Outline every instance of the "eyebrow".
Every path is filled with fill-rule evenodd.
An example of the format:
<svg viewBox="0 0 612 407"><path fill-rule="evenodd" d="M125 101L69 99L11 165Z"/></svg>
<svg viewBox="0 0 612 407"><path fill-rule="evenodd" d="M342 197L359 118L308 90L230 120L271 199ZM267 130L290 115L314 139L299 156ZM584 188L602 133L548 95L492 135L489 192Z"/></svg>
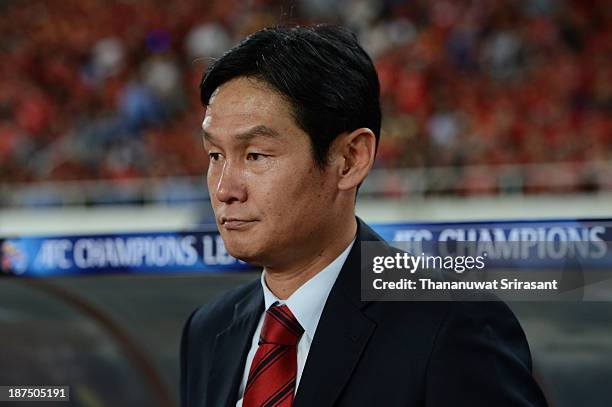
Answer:
<svg viewBox="0 0 612 407"><path fill-rule="evenodd" d="M276 139L280 138L280 134L275 130L264 125L257 125L253 127L242 133L239 133L233 136L238 140L244 142L248 142L257 137L263 137L272 139ZM202 135L205 140L214 143L216 137L210 133L203 129L202 130Z"/></svg>

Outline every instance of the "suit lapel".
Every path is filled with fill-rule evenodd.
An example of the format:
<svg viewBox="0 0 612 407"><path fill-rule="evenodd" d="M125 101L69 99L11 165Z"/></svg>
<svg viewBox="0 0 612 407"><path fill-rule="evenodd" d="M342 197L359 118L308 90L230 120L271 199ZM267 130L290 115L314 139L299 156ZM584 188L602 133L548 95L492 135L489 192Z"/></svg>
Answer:
<svg viewBox="0 0 612 407"><path fill-rule="evenodd" d="M237 400L239 384L242 377L247 354L251 344L251 340L264 308L263 296L261 286L257 285L253 293L235 306L234 319L230 326L217 335L214 348L212 367L209 379L206 406L234 406Z"/></svg>
<svg viewBox="0 0 612 407"><path fill-rule="evenodd" d="M361 263L360 242L383 240L358 219L358 231L357 238L332 290L326 303L311 346L294 401L294 407L304 407L315 406L320 407L333 406L348 381L376 327L375 323L364 315L362 310L369 302L361 302L360 293L361 286L360 279Z"/></svg>
<svg viewBox="0 0 612 407"><path fill-rule="evenodd" d="M369 339L375 328L375 324L364 316L343 298L335 297L330 297L314 338L298 388L294 402L294 407L305 407L312 406L323 407L332 406L347 383Z"/></svg>

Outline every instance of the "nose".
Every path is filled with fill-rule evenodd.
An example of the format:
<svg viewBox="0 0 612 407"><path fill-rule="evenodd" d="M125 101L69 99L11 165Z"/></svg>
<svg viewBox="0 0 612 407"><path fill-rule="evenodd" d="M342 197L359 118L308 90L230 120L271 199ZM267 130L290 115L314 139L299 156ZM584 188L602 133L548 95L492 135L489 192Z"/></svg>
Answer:
<svg viewBox="0 0 612 407"><path fill-rule="evenodd" d="M221 202L227 203L238 202L242 202L246 201L247 195L245 180L243 176L242 171L237 165L229 160L225 160L222 165L219 173L215 180L213 178L214 186L213 192L214 190L215 199Z"/></svg>

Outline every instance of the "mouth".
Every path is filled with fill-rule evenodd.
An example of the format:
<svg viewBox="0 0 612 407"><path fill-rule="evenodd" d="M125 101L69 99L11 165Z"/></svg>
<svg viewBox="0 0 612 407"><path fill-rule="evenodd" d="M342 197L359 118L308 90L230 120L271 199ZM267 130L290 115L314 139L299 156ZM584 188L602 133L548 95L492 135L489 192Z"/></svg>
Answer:
<svg viewBox="0 0 612 407"><path fill-rule="evenodd" d="M221 217L219 224L226 230L240 230L245 229L253 225L258 220L252 219L245 219L226 217Z"/></svg>

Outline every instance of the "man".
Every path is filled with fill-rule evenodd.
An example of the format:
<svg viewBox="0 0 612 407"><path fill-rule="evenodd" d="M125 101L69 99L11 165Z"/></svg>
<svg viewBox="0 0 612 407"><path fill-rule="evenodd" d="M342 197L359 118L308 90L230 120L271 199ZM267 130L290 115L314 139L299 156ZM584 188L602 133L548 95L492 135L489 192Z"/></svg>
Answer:
<svg viewBox="0 0 612 407"><path fill-rule="evenodd" d="M203 125L204 146L210 158L207 180L217 224L229 254L263 268L262 277L193 312L185 327L181 347L181 397L183 406L292 406L299 407L350 406L545 406L544 398L532 378L529 349L520 326L509 309L499 302L392 302L360 301L360 242L381 240L370 228L354 216L356 191L373 165L380 130L379 83L372 62L351 33L338 27L317 26L305 28L271 28L255 33L220 58L206 71L201 86L201 98L207 107Z"/></svg>

